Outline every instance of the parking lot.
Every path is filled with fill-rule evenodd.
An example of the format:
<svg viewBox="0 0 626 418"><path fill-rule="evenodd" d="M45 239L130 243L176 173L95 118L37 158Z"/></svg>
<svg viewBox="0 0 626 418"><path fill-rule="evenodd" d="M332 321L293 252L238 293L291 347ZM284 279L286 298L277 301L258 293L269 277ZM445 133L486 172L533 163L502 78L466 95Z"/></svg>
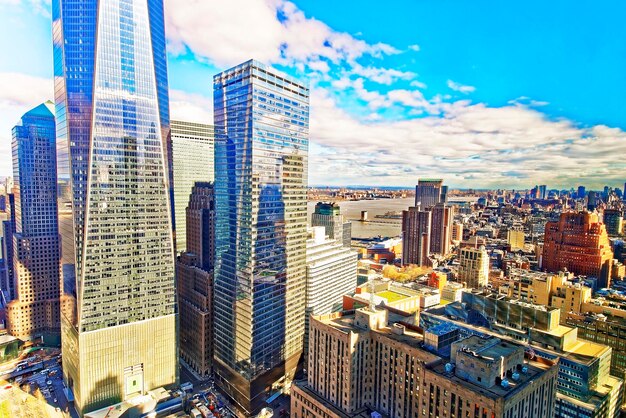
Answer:
<svg viewBox="0 0 626 418"><path fill-rule="evenodd" d="M78 417L75 411L69 407L65 393L60 360L60 355L58 351L48 350L31 353L24 362L28 362L28 365L15 368L10 374L9 381L22 390L40 399L53 407L60 417L65 416Z"/></svg>

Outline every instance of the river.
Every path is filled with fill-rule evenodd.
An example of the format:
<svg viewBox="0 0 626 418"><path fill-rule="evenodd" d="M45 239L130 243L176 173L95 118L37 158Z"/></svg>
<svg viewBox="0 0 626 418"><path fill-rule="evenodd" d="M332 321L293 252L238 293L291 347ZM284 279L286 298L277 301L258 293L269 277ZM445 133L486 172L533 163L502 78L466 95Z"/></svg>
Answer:
<svg viewBox="0 0 626 418"><path fill-rule="evenodd" d="M380 235L391 237L400 235L401 229L401 219L386 219L376 218L375 215L383 215L387 212L395 212L405 210L410 206L414 205L414 197L409 198L349 201L342 201L338 202L342 213L346 219L352 222L352 236L355 238L368 238ZM308 203L309 222L317 202L312 201ZM368 211L368 216L369 222L360 222L360 215L363 210Z"/></svg>

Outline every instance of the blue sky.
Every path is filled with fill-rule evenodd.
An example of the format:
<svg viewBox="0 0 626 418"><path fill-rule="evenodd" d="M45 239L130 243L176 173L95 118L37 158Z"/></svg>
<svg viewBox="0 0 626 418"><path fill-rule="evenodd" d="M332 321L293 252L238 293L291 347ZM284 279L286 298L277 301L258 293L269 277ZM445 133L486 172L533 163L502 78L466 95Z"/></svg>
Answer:
<svg viewBox="0 0 626 418"><path fill-rule="evenodd" d="M539 182L553 187L623 185L626 174L626 24L626 3L618 1L581 2L561 1L490 2L397 0L390 2L344 0L340 1L226 0L215 1L165 0L169 49L169 65L172 115L177 118L211 122L211 80L214 73L253 57L310 82L311 90L310 184L413 185L419 176L442 176L454 187L530 187ZM49 6L47 0L0 0L0 47L5 58L0 63L0 175L10 174L10 128L21 114L52 95L52 63Z"/></svg>

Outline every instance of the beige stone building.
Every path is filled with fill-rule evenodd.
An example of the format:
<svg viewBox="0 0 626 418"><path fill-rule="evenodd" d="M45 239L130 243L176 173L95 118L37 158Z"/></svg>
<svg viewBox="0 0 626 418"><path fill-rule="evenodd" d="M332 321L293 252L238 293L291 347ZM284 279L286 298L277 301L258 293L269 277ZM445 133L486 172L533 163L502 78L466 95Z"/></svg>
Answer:
<svg viewBox="0 0 626 418"><path fill-rule="evenodd" d="M292 386L291 418L318 417L363 417L367 416L404 417L519 417L523 416L552 417L556 396L557 364L549 362L539 363L526 360L523 347L495 338L471 337L451 344L451 357L441 357L423 347L424 338L417 328L401 322L389 321L389 312L385 309L362 308L357 310L311 318L310 341L307 369L308 379Z"/></svg>
<svg viewBox="0 0 626 418"><path fill-rule="evenodd" d="M489 256L483 245L477 248L467 247L460 250L459 266L458 271L458 278L460 282L466 283L466 287L477 289L485 286L488 284L489 272Z"/></svg>

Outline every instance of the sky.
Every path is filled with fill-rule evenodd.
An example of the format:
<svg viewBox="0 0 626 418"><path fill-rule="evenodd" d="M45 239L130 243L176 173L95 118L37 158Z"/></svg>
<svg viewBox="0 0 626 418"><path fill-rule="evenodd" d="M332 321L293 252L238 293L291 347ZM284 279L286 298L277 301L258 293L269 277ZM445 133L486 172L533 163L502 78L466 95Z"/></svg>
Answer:
<svg viewBox="0 0 626 418"><path fill-rule="evenodd" d="M543 183L552 188L623 186L626 179L626 41L626 1L600 1L528 0L521 2L446 0L395 0L389 3L372 0L165 0L171 118L212 123L212 75L253 57L308 82L311 92L309 168L309 185L346 185L413 186L419 177L441 177L452 187L490 187L529 188ZM53 96L50 0L0 0L0 176L11 175L11 129L23 113Z"/></svg>

